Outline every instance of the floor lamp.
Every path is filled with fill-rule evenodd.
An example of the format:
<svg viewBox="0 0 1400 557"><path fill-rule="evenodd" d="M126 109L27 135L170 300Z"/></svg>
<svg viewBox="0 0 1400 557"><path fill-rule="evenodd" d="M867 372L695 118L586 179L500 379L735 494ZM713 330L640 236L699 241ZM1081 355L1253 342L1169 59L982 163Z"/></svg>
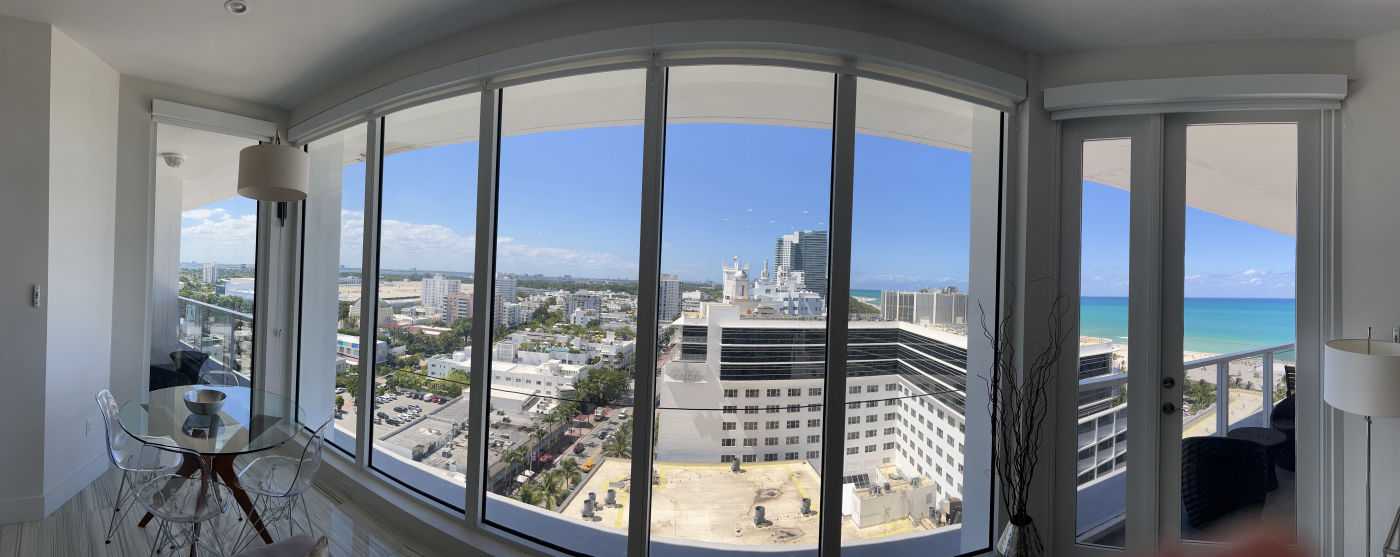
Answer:
<svg viewBox="0 0 1400 557"><path fill-rule="evenodd" d="M1374 417L1393 418L1400 417L1400 344L1392 342L1380 342L1367 339L1340 339L1326 342L1323 389L1324 399L1328 404L1341 411L1364 416L1367 428L1366 473L1366 555L1371 555L1371 516L1372 422Z"/></svg>

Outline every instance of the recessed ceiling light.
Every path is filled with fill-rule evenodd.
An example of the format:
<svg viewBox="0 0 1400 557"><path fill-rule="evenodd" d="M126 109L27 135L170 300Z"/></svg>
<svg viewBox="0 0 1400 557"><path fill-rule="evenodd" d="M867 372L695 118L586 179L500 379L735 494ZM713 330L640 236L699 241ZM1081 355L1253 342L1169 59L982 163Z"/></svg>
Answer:
<svg viewBox="0 0 1400 557"><path fill-rule="evenodd" d="M224 4L225 9L231 13L236 14L244 14L248 9L247 3L242 0L226 0Z"/></svg>

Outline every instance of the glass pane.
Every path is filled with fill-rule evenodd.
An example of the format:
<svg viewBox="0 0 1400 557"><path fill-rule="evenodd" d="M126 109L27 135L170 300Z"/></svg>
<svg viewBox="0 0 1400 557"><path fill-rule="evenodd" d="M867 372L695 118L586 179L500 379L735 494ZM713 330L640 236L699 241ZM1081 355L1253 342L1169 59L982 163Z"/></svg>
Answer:
<svg viewBox="0 0 1400 557"><path fill-rule="evenodd" d="M1187 126L1186 136L1184 355L1194 386L1186 393L1196 399L1184 424L1182 459L1183 539L1207 540L1234 516L1257 516L1262 505L1263 514L1282 524L1294 524L1293 406L1286 377L1294 359L1297 161L1297 125L1288 122ZM1213 390L1217 384L1225 388L1229 399L1222 404ZM1200 358L1212 358L1210 366L1198 366ZM1217 473L1222 468L1234 471L1229 476ZM1280 396L1276 409L1272 403L1276 391ZM1257 466L1243 475L1240 469Z"/></svg>
<svg viewBox="0 0 1400 557"><path fill-rule="evenodd" d="M637 283L645 70L625 70L557 79L505 88L502 93L498 229L493 314L494 338L489 376L490 421L485 520L551 544L599 555L625 554L632 433L630 421ZM612 502L605 500L608 488L618 494ZM598 507L585 502L591 490Z"/></svg>
<svg viewBox="0 0 1400 557"><path fill-rule="evenodd" d="M964 498L971 498L981 510L990 508L991 487L983 474L964 475L967 468L989 470L991 445L984 401L968 403L969 323L980 319L974 290L971 282L973 187L998 188L996 177L974 187L974 125L981 123L994 127L990 137L999 138L997 112L933 93L862 78L857 88L847 408L830 417L844 416L846 438L842 481L850 487L843 502L842 553L864 554L877 551L882 555L953 555L988 547L986 520L975 522L982 527L964 532ZM968 411L976 413L985 430L969 432ZM994 139L986 148L997 157L1000 148Z"/></svg>
<svg viewBox="0 0 1400 557"><path fill-rule="evenodd" d="M1131 147L1130 139L1105 139L1084 142L1081 218L1081 286L1078 409L1076 447L1077 457L1076 539L1081 543L1123 548L1125 540L1126 509L1128 326Z"/></svg>
<svg viewBox="0 0 1400 557"><path fill-rule="evenodd" d="M375 386L372 466L395 480L446 505L460 509L465 501L465 463L469 406L471 272L473 268L480 94L467 94L395 112L384 118L378 284L375 312L374 380Z"/></svg>
<svg viewBox="0 0 1400 557"><path fill-rule="evenodd" d="M253 373L253 315L258 206L255 201L236 195L237 158L241 149L257 143L251 140L212 132L161 124L156 131L159 151L186 154L191 165L172 166L161 160L156 163L156 225L167 227L156 239L154 262L157 274L153 281L153 326L151 363L169 374L153 373L152 380L168 386L181 385L209 370L234 371L248 385ZM178 243L167 244L165 238L178 238Z"/></svg>
<svg viewBox="0 0 1400 557"><path fill-rule="evenodd" d="M683 299L695 302L681 317L665 325L670 344L659 369L655 469L662 478L652 490L652 553L666 556L684 545L691 553L711 548L717 553L761 546L783 546L784 552L815 554L818 529L820 454L826 331L825 310L834 77L830 74L772 67L707 66L671 68L669 78L661 270L679 280ZM737 458L739 472L730 472Z"/></svg>
<svg viewBox="0 0 1400 557"><path fill-rule="evenodd" d="M354 455L357 419L360 370L359 355L359 310L363 257L366 125L360 125L311 143L308 147L311 159L311 177L305 211L299 366L299 404L307 412L310 423L317 423L333 413L335 418L325 438L333 445Z"/></svg>

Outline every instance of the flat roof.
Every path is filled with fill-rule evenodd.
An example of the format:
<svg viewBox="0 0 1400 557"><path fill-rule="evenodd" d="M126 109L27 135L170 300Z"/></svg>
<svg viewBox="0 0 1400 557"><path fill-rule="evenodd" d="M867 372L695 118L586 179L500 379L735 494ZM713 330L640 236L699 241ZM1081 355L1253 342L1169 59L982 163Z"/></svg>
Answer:
<svg viewBox="0 0 1400 557"><path fill-rule="evenodd" d="M652 489L652 535L706 543L741 545L813 545L817 544L821 478L807 460L743 463L741 473L732 473L728 463L655 462L659 482ZM568 520L583 521L581 511L588 492L594 492L599 503L603 503L609 488L616 489L619 506L598 508L592 526L625 531L628 527L630 472L630 459L606 459L601 462L561 513ZM849 517L843 517L843 539L869 539L927 529L912 524L907 517L897 517L886 523L858 529ZM765 517L772 525L760 527L754 525L754 508L758 505L765 506ZM800 511L803 497L812 498L813 515L803 516Z"/></svg>

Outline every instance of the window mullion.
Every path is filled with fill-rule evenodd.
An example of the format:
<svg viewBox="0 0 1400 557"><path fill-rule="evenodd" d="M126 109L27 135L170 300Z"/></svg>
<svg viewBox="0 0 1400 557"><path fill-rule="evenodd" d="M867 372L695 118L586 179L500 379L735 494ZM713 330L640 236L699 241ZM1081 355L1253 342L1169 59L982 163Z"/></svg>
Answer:
<svg viewBox="0 0 1400 557"><path fill-rule="evenodd" d="M486 462L488 429L489 371L493 333L492 321L496 244L501 90L488 87L481 92L478 166L476 230L474 259L472 324L471 339L471 369L470 373L466 486L465 518L469 527L479 526L484 515Z"/></svg>
<svg viewBox="0 0 1400 557"><path fill-rule="evenodd" d="M380 221L383 142L383 121L381 117L367 122L366 144L365 213L363 236L361 280L359 374L357 399L359 409L356 413L356 465L362 469L368 469L373 440L374 388L374 363L376 359L377 310Z"/></svg>
<svg viewBox="0 0 1400 557"><path fill-rule="evenodd" d="M837 74L835 79L830 211L828 245L826 370L824 381L824 414L821 465L821 477L819 555L836 556L840 554L842 518L840 510L843 484L840 480L844 466L847 350L851 253L855 131L856 77L849 74Z"/></svg>
<svg viewBox="0 0 1400 557"><path fill-rule="evenodd" d="M652 475L653 435L655 420L657 349L659 334L658 314L662 224L667 68L654 66L647 69L645 101L643 166L637 316L637 344L635 350L633 431L632 444L631 478L648 478ZM649 541L651 481L633 481L631 485L628 550L630 557L645 557L649 550Z"/></svg>

